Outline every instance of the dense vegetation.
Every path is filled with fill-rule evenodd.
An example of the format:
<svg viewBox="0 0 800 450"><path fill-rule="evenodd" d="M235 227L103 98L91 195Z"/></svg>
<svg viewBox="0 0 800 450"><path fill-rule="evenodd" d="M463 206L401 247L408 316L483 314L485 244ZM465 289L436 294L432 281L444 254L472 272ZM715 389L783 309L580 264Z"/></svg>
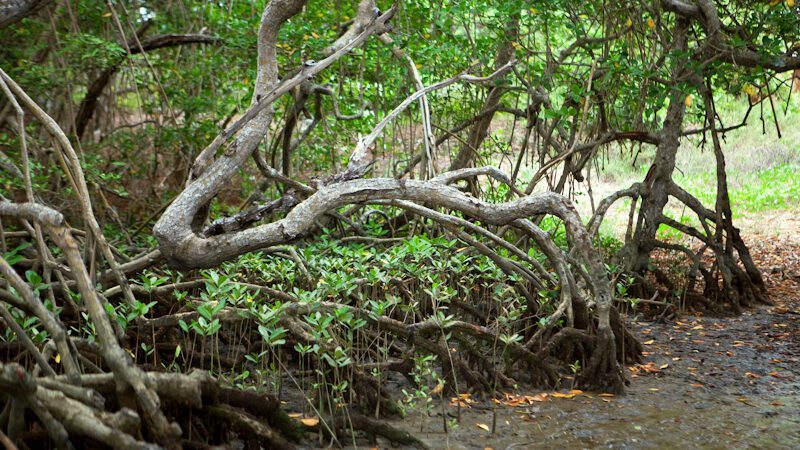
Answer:
<svg viewBox="0 0 800 450"><path fill-rule="evenodd" d="M379 423L378 417L433 407L432 396L526 386L579 387L615 393L624 389L624 364L639 361L642 346L626 328L624 313L632 310L665 316L688 307L734 314L769 300L764 281L736 227L727 178L725 136L751 119L781 131L777 111L797 107L791 95L800 82L800 11L793 1L526 2L335 1L276 0L253 2L0 0L0 273L0 316L5 327L0 343L0 436L24 446L200 447L237 439L267 448L291 447L305 431L280 408L286 397L317 419L302 424L341 444L362 429L410 445L422 445L415 437ZM715 155L703 189L684 185L675 160L693 138ZM591 197L592 186L610 159L646 168L628 187L602 199ZM597 233L612 205L624 199L628 212L618 239ZM723 122L717 103L732 101L746 105L737 124ZM588 189L591 210L582 218L572 200ZM675 201L695 217L675 220L665 208ZM795 186L774 202L797 199ZM791 167L768 176L789 180Z"/></svg>

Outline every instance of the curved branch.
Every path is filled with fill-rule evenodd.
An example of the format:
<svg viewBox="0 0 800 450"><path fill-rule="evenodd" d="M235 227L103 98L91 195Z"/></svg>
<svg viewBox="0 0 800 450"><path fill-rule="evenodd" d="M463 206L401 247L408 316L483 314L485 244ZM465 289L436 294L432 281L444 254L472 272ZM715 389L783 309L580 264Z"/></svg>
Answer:
<svg viewBox="0 0 800 450"><path fill-rule="evenodd" d="M54 0L8 0L0 3L0 29L4 28L15 23L20 20L34 13L43 7L51 3Z"/></svg>
<svg viewBox="0 0 800 450"><path fill-rule="evenodd" d="M87 309L95 328L105 361L122 383L130 387L136 395L140 407L146 420L152 425L155 437L160 444L168 446L175 442L181 434L180 426L169 422L160 409L160 401L145 379L144 372L132 363L131 359L118 343L108 316L83 262L77 243L66 226L63 216L56 211L42 205L31 203L18 204L0 200L0 215L17 217L40 223L64 254L78 288L83 304Z"/></svg>
<svg viewBox="0 0 800 450"><path fill-rule="evenodd" d="M739 66L748 67L755 67L773 70L777 72L784 72L800 68L800 51L796 47L789 49L785 54L764 54L745 48L735 48L727 42L727 38L722 31L722 23L716 11L716 7L711 0L698 0L696 5L679 0L662 0L661 4L666 10L674 12L679 15L699 22L704 29L708 39L706 50L715 59Z"/></svg>

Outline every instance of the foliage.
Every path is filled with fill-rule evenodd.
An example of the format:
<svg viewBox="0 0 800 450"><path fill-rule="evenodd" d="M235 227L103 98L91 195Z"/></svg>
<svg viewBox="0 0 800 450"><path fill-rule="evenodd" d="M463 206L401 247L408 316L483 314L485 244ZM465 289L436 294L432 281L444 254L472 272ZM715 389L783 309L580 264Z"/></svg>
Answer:
<svg viewBox="0 0 800 450"><path fill-rule="evenodd" d="M602 303L617 301L623 313L641 313L642 280L661 274L645 257L642 271L623 259L651 251L655 240L679 243L698 222L684 207L662 206L660 213L680 225L656 224L651 242L620 236L625 226L588 238L595 248L576 248L576 225L544 212L528 219L546 232L542 235L480 223L464 213L426 205L453 222L417 218L385 201L340 203L309 230L285 236L289 246L252 245L240 250L264 249L203 271L169 269L147 258L156 243L150 227L201 170L196 157L247 111L262 63L255 58L265 0L254 2L142 2L63 1L4 30L0 40L0 67L55 119L77 151L78 163L71 167L54 132L27 111L19 130L11 103L0 102L0 184L3 198L20 204L30 197L65 213L66 232L76 234L81 256L73 258L59 238L43 239L26 223L1 223L3 258L30 289L30 294L3 282L3 299L41 304L74 341L102 355L86 366L123 371L127 363L105 361L117 340L139 368L178 373L197 366L243 390L282 395L288 381L303 392L303 412L345 423L356 404L377 416L384 409L427 418L448 393L482 389L494 395L499 386L557 384L571 375L571 388L584 378L622 388L621 364L638 359L641 348L616 313L610 316ZM786 75L769 69L795 54L800 33L795 2L716 2L722 31L709 35L708 15L675 11L702 7L669 2L459 1L402 1L383 39L373 37L272 104L270 124L256 134L237 175L202 200L192 238L208 238L207 222L263 207L275 199L292 200L258 217L258 222L279 219L315 190L335 185L357 142L413 92L459 74L488 75L510 59L514 68L485 83L457 83L433 92L398 115L369 148L371 177L428 178L469 154L467 166L497 167L511 174L512 181L467 177L464 189L487 203L508 205L521 191L562 193L593 215L598 204L577 191L597 178L641 182L675 135L678 166L658 182L674 181L706 206L725 212L728 199L713 188L727 177L733 214L793 206L799 200L797 147L781 150L787 158L745 170L744 154L712 147L711 121L719 128L758 114L763 129L797 117ZM276 57L282 82L326 57L326 49L354 24L357 2L311 2L280 28ZM8 315L46 356L63 337L46 330L46 320L12 305ZM742 279L732 281L724 258L701 268L706 291L732 292ZM632 225L658 185L649 185L627 201ZM177 34L196 40L144 50L140 43ZM395 371L405 377L397 404L384 393ZM101 305L92 310L94 294L76 280L75 259L81 264ZM132 291L117 279L109 254L123 262ZM749 265L734 260L733 241L713 251L729 253L730 269ZM668 301L693 293L665 282ZM101 237L87 218L89 203L100 222ZM230 156L238 150L229 142L213 156ZM113 326L113 340L103 342L104 319ZM27 342L7 327L1 340ZM712 174L705 169L722 166L723 152L731 170ZM84 176L91 192L82 195L75 180ZM30 170L31 193L19 172ZM756 52L755 64L735 59ZM430 168L413 167L429 156ZM395 6L380 0L379 12ZM600 249L606 273L593 252ZM429 137L438 143L428 155ZM721 213L714 229L723 230Z"/></svg>

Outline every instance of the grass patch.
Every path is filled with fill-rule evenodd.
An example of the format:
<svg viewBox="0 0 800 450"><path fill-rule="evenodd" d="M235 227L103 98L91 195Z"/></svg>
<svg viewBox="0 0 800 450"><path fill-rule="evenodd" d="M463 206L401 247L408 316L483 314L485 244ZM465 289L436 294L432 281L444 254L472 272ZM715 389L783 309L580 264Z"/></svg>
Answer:
<svg viewBox="0 0 800 450"><path fill-rule="evenodd" d="M734 172L730 174L729 193L734 217L740 217L747 212L757 212L780 209L787 209L800 204L800 183L797 179L797 175L800 170L800 163L784 163L777 166L765 168L754 172ZM680 175L675 177L677 183L686 189L709 207L713 207L716 199L716 176L713 172L686 176Z"/></svg>

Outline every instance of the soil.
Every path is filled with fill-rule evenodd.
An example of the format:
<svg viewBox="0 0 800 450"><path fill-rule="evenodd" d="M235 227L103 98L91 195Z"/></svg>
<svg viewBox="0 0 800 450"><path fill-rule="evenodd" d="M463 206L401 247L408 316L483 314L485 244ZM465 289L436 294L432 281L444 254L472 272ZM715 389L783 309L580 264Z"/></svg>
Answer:
<svg viewBox="0 0 800 450"><path fill-rule="evenodd" d="M516 392L499 394L501 401L464 399L466 406L460 408L460 421L444 433L441 400L437 400L430 415L418 412L389 424L412 433L434 449L468 449L599 448L651 449L670 448L732 449L748 448L779 449L800 448L800 245L798 228L786 231L787 221L777 220L770 226L748 227L746 221L744 230L757 263L761 266L774 304L733 317L709 317L699 313L684 315L670 321L650 322L629 316L629 324L645 344L645 362L625 369L631 383L623 396L562 392L571 398L559 398L552 392ZM456 405L445 397L445 412L452 423L458 414ZM399 448L379 438L376 443L362 448Z"/></svg>

